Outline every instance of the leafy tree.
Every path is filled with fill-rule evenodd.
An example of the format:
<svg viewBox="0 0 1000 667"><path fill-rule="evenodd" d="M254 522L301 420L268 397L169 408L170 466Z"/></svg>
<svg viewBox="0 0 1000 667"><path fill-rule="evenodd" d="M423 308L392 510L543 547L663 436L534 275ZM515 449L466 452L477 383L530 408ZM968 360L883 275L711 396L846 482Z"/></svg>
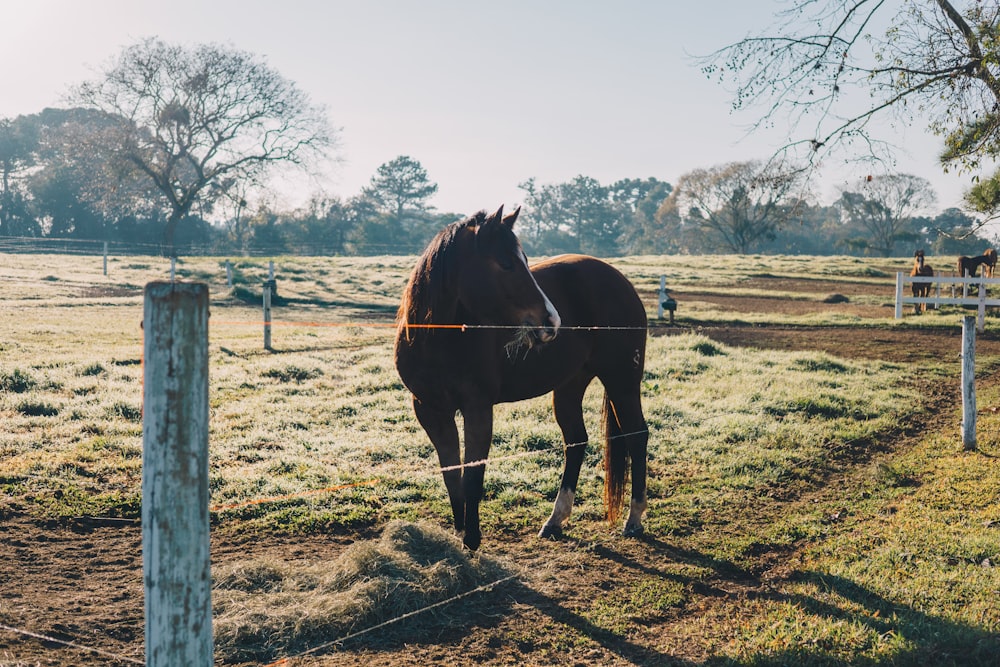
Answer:
<svg viewBox="0 0 1000 667"><path fill-rule="evenodd" d="M765 240L758 247L758 252L778 254L809 255L821 255L843 254L848 247L841 244L844 227L840 220L839 211L829 206L813 204L807 201L792 201L785 205L789 207L789 217L777 232L773 240Z"/></svg>
<svg viewBox="0 0 1000 667"><path fill-rule="evenodd" d="M621 235L624 221L611 197L609 189L590 177L580 175L566 183L539 185L532 178L518 186L526 193L523 238L529 251L549 253L578 252L603 255L618 254L618 239Z"/></svg>
<svg viewBox="0 0 1000 667"><path fill-rule="evenodd" d="M37 124L29 118L21 116L14 119L6 118L0 120L0 235L9 236L38 236L41 230L30 210L28 197L22 185L17 182L35 165L38 147Z"/></svg>
<svg viewBox="0 0 1000 667"><path fill-rule="evenodd" d="M767 34L755 35L722 49L706 60L705 72L736 85L735 108L757 107L762 109L758 125L786 124L792 129L787 149L806 147L812 159L840 149L851 151L857 146L871 156L882 157L892 154L872 130L874 118L886 117L909 125L917 114L925 118L929 129L943 139L942 163L945 169L960 168L974 173L1000 153L1000 42L997 38L1000 9L996 2L933 0L890 2L883 0L796 0L779 15L779 23ZM967 202L981 212L996 213L1000 208L1000 171L976 183L967 195Z"/></svg>
<svg viewBox="0 0 1000 667"><path fill-rule="evenodd" d="M858 192L843 191L838 203L846 223L853 223L866 230L870 248L885 257L890 257L898 241L916 241L920 238L909 227L912 218L920 210L930 206L936 201L936 196L929 182L922 178L906 174L895 174L864 181Z"/></svg>
<svg viewBox="0 0 1000 667"><path fill-rule="evenodd" d="M379 166L369 185L362 190L361 197L367 200L365 208L371 208L377 215L367 219L365 234L369 243L390 244L411 244L420 245L428 233L428 222L432 208L427 201L438 191L438 185L430 180L426 170L418 161L406 156L401 156Z"/></svg>
<svg viewBox="0 0 1000 667"><path fill-rule="evenodd" d="M666 247L657 242L664 237L655 233L655 213L669 196L673 188L669 183L653 178L647 179L622 179L609 186L610 199L619 209L619 215L623 216L619 246L622 251L632 254L666 252Z"/></svg>
<svg viewBox="0 0 1000 667"><path fill-rule="evenodd" d="M305 254L345 254L351 241L351 235L358 223L356 212L351 206L340 199L317 193L311 197L304 207L295 212L285 224L285 235L290 246Z"/></svg>
<svg viewBox="0 0 1000 667"><path fill-rule="evenodd" d="M698 169L683 175L656 214L657 220L669 227L673 225L699 230L709 244L703 249L710 250L712 244L721 244L726 250L737 253L748 253L775 239L777 232L793 212L791 196L800 194L797 189L800 173L796 170L785 170L774 164L757 161L730 163L706 169Z"/></svg>
<svg viewBox="0 0 1000 667"><path fill-rule="evenodd" d="M287 249L286 240L280 214L265 203L260 203L255 210L249 217L249 223L252 233L250 245L252 250L265 255L277 255L284 254Z"/></svg>
<svg viewBox="0 0 1000 667"><path fill-rule="evenodd" d="M100 111L77 109L47 109L30 117L38 129L39 147L36 166L26 180L37 214L44 225L47 235L110 240L114 226L119 220L130 217L153 218L160 205L148 182L123 178L115 172L104 143L105 134L118 123ZM113 189L106 187L109 182L116 183Z"/></svg>
<svg viewBox="0 0 1000 667"><path fill-rule="evenodd" d="M157 39L147 39L124 49L99 79L81 84L74 95L86 107L98 109L119 120L108 139L116 168L137 170L153 183L167 205L163 240L171 253L176 228L198 203L222 192L209 186L227 177L259 184L271 167L284 164L307 165L326 154L334 137L323 110L312 105L304 93L257 57L249 53L211 44L188 47L169 45Z"/></svg>
<svg viewBox="0 0 1000 667"><path fill-rule="evenodd" d="M953 207L944 210L927 222L928 232L928 253L936 255L965 255L974 256L982 254L988 242L971 232L981 227L981 221L974 217L970 216L959 209Z"/></svg>

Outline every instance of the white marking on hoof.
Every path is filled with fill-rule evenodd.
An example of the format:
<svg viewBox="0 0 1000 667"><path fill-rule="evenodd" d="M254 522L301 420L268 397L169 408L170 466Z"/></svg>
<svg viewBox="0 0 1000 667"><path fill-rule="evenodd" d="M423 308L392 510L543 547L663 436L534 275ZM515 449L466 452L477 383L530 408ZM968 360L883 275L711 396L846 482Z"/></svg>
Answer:
<svg viewBox="0 0 1000 667"><path fill-rule="evenodd" d="M564 523L570 516L574 502L575 496L574 492L564 488L560 488L554 506L551 516L546 522L539 534L540 537L558 536L562 534L562 527Z"/></svg>
<svg viewBox="0 0 1000 667"><path fill-rule="evenodd" d="M638 502L634 500L631 501L629 515L624 525L623 535L628 536L640 536L644 534L644 529L642 525L642 516L647 507L647 501L644 499Z"/></svg>

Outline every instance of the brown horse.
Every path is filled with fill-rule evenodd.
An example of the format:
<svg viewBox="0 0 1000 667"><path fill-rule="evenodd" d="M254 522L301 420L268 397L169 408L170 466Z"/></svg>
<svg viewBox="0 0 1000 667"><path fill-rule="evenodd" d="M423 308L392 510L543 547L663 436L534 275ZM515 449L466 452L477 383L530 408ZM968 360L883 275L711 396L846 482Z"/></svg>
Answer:
<svg viewBox="0 0 1000 667"><path fill-rule="evenodd" d="M519 210L504 218L501 207L493 216L482 212L449 226L437 234L420 257L406 287L398 313L395 361L401 379L412 393L414 413L436 449L453 512L455 527L468 549L476 550L481 542L479 506L483 493L485 466L492 440L494 405L552 393L554 412L565 442L565 464L553 512L538 535L557 538L571 511L588 438L581 403L586 389L596 376L604 385L605 477L604 499L607 518L614 523L623 511L625 484L631 467L631 506L624 528L625 535L640 535L646 503L647 444L648 432L640 401L640 384L643 376L647 321L644 306L629 281L613 267L597 259L578 255L556 257L530 268L513 229ZM464 464L455 413L462 412L464 425Z"/></svg>
<svg viewBox="0 0 1000 667"><path fill-rule="evenodd" d="M934 272L931 265L925 263L924 250L916 250L914 257L914 263L910 273L910 277L934 277ZM912 295L916 298L920 297L925 298L930 297L931 285L929 282L911 282ZM927 309L927 303L915 303L914 308L915 314L919 314Z"/></svg>
<svg viewBox="0 0 1000 667"><path fill-rule="evenodd" d="M958 273L959 277L976 277L978 268L982 264L984 268L984 277L991 278L993 275L997 261L997 251L991 248L985 251L983 255L973 257L961 256L958 259Z"/></svg>

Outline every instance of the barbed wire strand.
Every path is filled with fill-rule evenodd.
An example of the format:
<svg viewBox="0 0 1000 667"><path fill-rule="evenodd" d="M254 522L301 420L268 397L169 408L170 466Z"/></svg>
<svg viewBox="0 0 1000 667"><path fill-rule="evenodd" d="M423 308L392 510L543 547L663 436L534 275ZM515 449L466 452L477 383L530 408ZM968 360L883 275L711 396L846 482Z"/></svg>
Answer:
<svg viewBox="0 0 1000 667"><path fill-rule="evenodd" d="M401 326L412 329L434 329L473 330L511 330L516 331L526 328L522 325L462 324L413 323L404 325L400 325L394 322L328 322L306 321L276 320L244 321L224 320L210 321L210 324L222 326L259 326L308 327L324 327L337 328L341 327L388 328L396 329ZM637 331L648 330L650 326L567 325L558 327L560 331Z"/></svg>
<svg viewBox="0 0 1000 667"><path fill-rule="evenodd" d="M447 605L480 592L489 592L497 586L522 576L518 573L507 576L469 590L419 609L406 613L370 627L349 634L337 639L312 647L307 650L264 665L264 667L277 667L287 665L293 660L317 653L396 623Z"/></svg>
<svg viewBox="0 0 1000 667"><path fill-rule="evenodd" d="M134 664L145 665L145 661L117 654L106 650L84 645L71 641L63 640L50 636L15 627L0 623L0 630L4 630L10 632L26 636L46 642L58 644L66 647L93 653L120 661Z"/></svg>
<svg viewBox="0 0 1000 667"><path fill-rule="evenodd" d="M281 502L305 497L363 486L374 486L385 481L385 478L373 478L361 482L349 483L318 489L314 489L286 494L275 495L248 500L210 506L209 511L218 512L274 502ZM589 445L590 440L541 449L515 453L417 472L420 477L429 477L451 471L485 466L489 464L496 464L519 459L540 456L544 454L554 453L560 449L564 451L574 448ZM608 439L622 438L651 432L648 429L612 436Z"/></svg>

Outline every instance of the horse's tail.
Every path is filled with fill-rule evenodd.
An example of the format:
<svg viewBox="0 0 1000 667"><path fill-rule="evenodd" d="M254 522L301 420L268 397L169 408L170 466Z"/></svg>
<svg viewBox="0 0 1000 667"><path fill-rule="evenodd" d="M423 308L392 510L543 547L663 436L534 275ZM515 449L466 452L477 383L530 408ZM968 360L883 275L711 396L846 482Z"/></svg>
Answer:
<svg viewBox="0 0 1000 667"><path fill-rule="evenodd" d="M623 435L623 431L613 404L605 393L602 415L605 437L605 473L604 500L606 516L609 523L616 524L621 516L624 504L624 498L629 466L629 456L627 440Z"/></svg>

